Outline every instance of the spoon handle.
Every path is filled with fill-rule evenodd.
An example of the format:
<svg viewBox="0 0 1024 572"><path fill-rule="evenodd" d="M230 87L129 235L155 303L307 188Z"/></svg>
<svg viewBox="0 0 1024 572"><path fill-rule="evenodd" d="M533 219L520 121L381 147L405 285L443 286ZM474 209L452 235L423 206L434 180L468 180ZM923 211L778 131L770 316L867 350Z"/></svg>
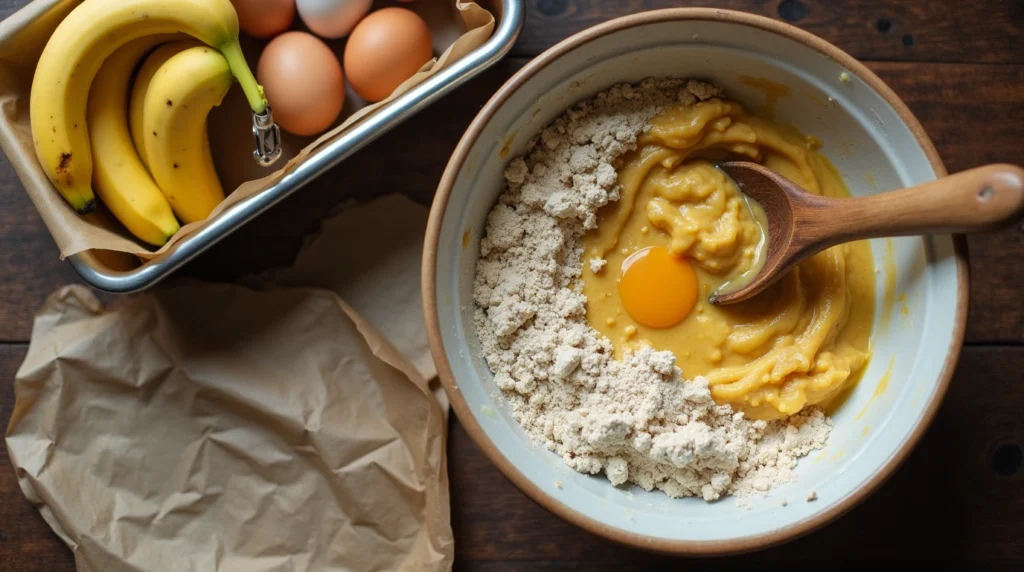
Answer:
<svg viewBox="0 0 1024 572"><path fill-rule="evenodd" d="M835 212L828 242L834 244L856 239L925 234L967 233L997 229L1014 222L1024 215L1024 169L1008 164L993 164L968 170L930 182L900 190L854 199L836 199Z"/></svg>

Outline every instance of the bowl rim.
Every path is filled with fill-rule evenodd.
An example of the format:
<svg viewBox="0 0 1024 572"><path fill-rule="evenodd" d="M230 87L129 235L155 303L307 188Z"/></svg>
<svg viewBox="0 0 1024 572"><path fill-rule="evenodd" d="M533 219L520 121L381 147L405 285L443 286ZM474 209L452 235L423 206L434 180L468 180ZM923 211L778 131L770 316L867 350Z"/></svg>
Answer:
<svg viewBox="0 0 1024 572"><path fill-rule="evenodd" d="M430 213L426 232L422 269L422 292L428 339L441 382L461 423L471 438L503 475L535 502L558 517L587 531L618 543L649 551L679 555L721 555L753 551L784 543L814 531L854 508L884 484L908 456L932 422L947 391L962 348L969 304L968 243L963 235L953 235L958 292L952 336L936 388L917 424L889 458L863 483L828 509L786 526L748 537L707 541L671 540L630 532L602 523L572 509L544 491L520 472L494 445L477 421L456 383L442 341L436 295L437 256L442 224L454 183L465 163L470 149L500 106L530 78L566 53L605 35L641 25L684 20L712 21L739 24L771 32L799 42L836 61L862 80L891 105L919 143L937 175L944 176L947 172L932 142L917 119L899 97L877 76L858 60L822 38L789 24L758 15L729 10L705 8L669 8L623 16L588 28L561 41L530 61L503 84L484 106L462 136L441 178Z"/></svg>

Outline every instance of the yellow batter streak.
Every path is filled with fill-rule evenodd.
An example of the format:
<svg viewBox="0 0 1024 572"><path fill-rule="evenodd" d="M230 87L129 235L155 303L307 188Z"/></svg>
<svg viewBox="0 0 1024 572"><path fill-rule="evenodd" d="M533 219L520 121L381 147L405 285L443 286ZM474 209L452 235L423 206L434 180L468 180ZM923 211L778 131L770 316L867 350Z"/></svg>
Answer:
<svg viewBox="0 0 1024 572"><path fill-rule="evenodd" d="M820 143L793 130L751 115L735 102L713 99L687 107L672 107L651 121L651 130L640 138L637 151L626 157L618 170L623 197L601 212L598 228L584 237L584 262L594 258L607 259L607 265L595 274L585 264L584 281L589 323L613 342L617 351L643 344L674 352L684 377L707 376L716 402L729 404L755 418L774 419L794 414L806 406L826 402L854 380L868 360L874 301L874 266L868 242L851 243L829 249L803 263L774 286L750 301L730 306L712 306L706 297L726 281L741 277L759 264L763 237L759 211L713 163L729 158L757 161L815 193L827 196L849 196L837 170L816 150ZM699 292L695 308L680 324L662 329L647 328L633 320L623 308L617 287L622 263L633 252L651 246L666 246L672 254L688 258L698 274Z"/></svg>

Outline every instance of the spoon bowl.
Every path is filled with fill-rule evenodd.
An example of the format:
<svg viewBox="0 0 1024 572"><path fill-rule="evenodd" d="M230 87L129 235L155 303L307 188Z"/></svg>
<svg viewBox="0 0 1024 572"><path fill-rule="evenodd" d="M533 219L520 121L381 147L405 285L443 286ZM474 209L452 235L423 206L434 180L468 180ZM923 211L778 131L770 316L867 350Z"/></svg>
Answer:
<svg viewBox="0 0 1024 572"><path fill-rule="evenodd" d="M1024 169L1010 164L994 164L972 169L912 187L861 198L831 198L812 194L786 178L756 163L737 161L721 163L719 167L733 180L744 194L762 207L767 221L764 262L758 271L741 282L730 282L709 297L710 303L722 305L746 300L765 290L800 262L829 247L861 239L924 234L956 234L998 230L1024 217Z"/></svg>

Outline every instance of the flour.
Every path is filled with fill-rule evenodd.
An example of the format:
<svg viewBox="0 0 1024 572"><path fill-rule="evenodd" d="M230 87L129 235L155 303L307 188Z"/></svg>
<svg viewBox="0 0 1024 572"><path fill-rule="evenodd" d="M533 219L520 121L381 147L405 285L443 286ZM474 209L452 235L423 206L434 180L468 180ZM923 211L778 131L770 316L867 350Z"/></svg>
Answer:
<svg viewBox="0 0 1024 572"><path fill-rule="evenodd" d="M673 102L689 105L720 94L715 86L691 80L649 79L636 86L617 85L566 111L529 143L525 156L512 159L505 172L507 187L488 216L474 283L475 323L487 362L517 421L535 440L560 455L569 466L588 475L603 472L613 485L632 482L649 491L659 489L672 497L697 496L711 502L725 495L765 494L777 485L793 480L797 459L825 445L832 424L820 410L810 409L781 422L752 421L713 400L706 379L683 380L672 353L644 348L614 359L611 343L588 325L581 279L581 236L597 225L597 209L619 198L615 161L634 147L649 120ZM603 259L586 261L591 270L601 270Z"/></svg>

